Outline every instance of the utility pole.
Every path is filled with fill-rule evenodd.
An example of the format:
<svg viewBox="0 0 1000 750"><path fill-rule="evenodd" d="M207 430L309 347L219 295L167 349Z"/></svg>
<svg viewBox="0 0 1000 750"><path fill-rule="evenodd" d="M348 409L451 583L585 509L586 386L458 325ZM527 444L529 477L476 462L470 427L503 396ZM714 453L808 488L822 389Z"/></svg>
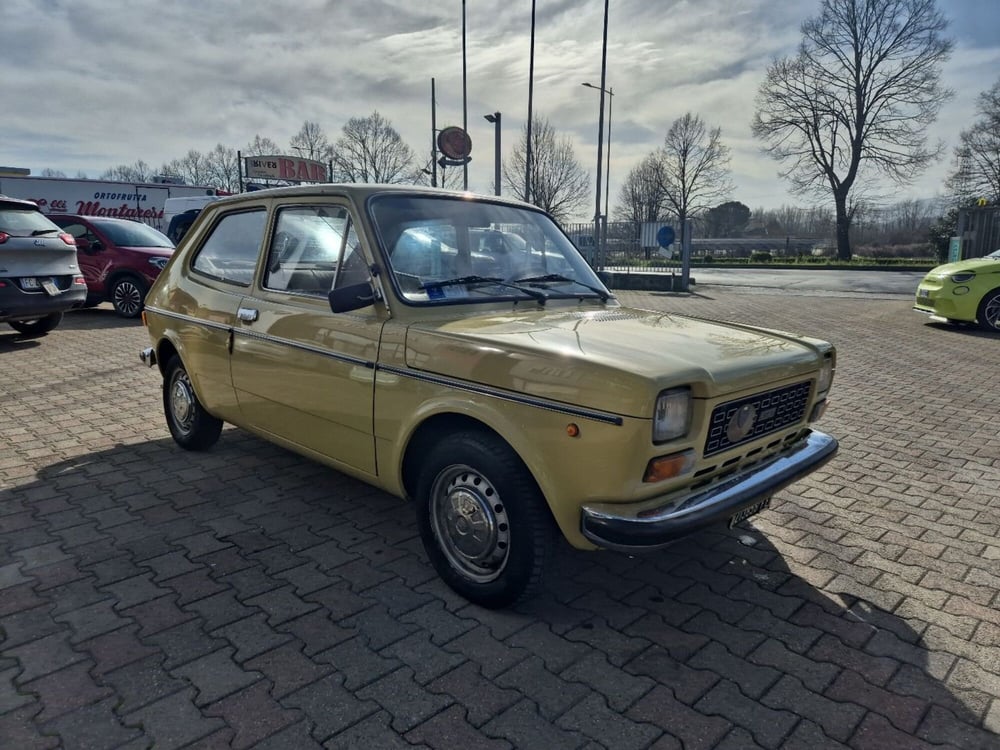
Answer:
<svg viewBox="0 0 1000 750"><path fill-rule="evenodd" d="M466 0L462 0L462 67L463 89L463 130L468 134L467 107L467 91L466 68ZM468 191L468 161L463 166L463 190Z"/></svg>
<svg viewBox="0 0 1000 750"><path fill-rule="evenodd" d="M594 239L596 244L600 244L601 233L601 188L603 153L603 137L606 79L607 40L609 0L605 0L604 7L603 41L602 48L601 79L597 165L597 175L595 195ZM600 248L598 264L598 269L603 270L605 260L603 248Z"/></svg>
<svg viewBox="0 0 1000 750"><path fill-rule="evenodd" d="M436 108L435 85L435 80L432 76L431 83L431 149L432 187L437 187L437 158L436 135L437 131L436 126Z"/></svg>
<svg viewBox="0 0 1000 750"><path fill-rule="evenodd" d="M530 197L532 162L532 127L533 79L535 36L535 15L536 1L532 0L531 11L530 37L529 68L528 112L525 167L525 180L524 201L529 203Z"/></svg>

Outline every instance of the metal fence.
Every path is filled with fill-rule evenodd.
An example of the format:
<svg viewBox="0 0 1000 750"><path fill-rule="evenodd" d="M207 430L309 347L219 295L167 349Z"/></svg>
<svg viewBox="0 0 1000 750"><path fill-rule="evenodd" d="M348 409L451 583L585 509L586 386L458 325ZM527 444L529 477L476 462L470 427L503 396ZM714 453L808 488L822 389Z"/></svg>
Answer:
<svg viewBox="0 0 1000 750"><path fill-rule="evenodd" d="M579 250L593 267L611 271L669 271L681 268L679 239L667 249L641 242L643 225L631 222L608 222L607 227L607 248L601 264L600 243L595 241L593 223L565 224L564 229ZM760 237L750 238L703 238L693 237L692 242L692 259L696 261L721 261L753 257L757 254L764 254L776 260L783 258L800 258L804 256L827 256L835 253L835 246L830 238Z"/></svg>

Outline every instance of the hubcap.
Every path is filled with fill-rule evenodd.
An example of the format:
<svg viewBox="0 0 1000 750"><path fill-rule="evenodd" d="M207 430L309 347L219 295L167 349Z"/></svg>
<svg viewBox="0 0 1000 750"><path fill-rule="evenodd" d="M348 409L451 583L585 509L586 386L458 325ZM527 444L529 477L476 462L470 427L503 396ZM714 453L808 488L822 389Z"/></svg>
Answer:
<svg viewBox="0 0 1000 750"><path fill-rule="evenodd" d="M467 466L453 466L441 473L434 483L431 496L431 519L435 536L450 564L465 577L480 583L492 582L503 572L509 553L510 537L509 524L505 508L495 488L483 475Z"/></svg>
<svg viewBox="0 0 1000 750"><path fill-rule="evenodd" d="M142 304L142 295L140 290L135 283L126 280L118 283L114 288L113 301L114 306L124 315L133 316L138 312Z"/></svg>
<svg viewBox="0 0 1000 750"><path fill-rule="evenodd" d="M176 426L181 432L186 434L191 431L195 412L195 398L191 384L186 372L180 371L175 375L170 387L169 395L171 415Z"/></svg>

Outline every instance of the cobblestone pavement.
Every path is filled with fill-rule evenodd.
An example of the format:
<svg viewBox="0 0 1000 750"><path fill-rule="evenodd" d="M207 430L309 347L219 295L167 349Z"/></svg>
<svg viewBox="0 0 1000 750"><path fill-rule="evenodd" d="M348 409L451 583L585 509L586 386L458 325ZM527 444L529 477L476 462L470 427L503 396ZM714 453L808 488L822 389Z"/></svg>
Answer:
<svg viewBox="0 0 1000 750"><path fill-rule="evenodd" d="M162 419L158 376L136 360L146 332L103 307L69 314L60 328L37 342L0 332L0 748L411 748L840 748L1000 748L1000 446L997 403L1000 337L928 324L904 298L818 297L703 286L696 296L622 292L623 301L636 306L744 321L829 338L841 353L833 401L821 426L841 439L841 453L823 469L778 495L772 509L732 532L708 533L644 558L561 549L547 592L516 610L490 612L465 603L442 585L423 556L411 511L400 501L232 428L209 453L191 454L174 447Z"/></svg>

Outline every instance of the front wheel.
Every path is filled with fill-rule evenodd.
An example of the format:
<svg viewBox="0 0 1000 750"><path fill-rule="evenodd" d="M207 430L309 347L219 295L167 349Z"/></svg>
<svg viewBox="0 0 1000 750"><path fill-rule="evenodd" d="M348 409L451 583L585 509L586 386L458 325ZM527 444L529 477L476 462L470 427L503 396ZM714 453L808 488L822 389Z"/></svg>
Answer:
<svg viewBox="0 0 1000 750"><path fill-rule="evenodd" d="M188 374L178 355L174 355L167 363L163 385L163 402L165 415L170 433L179 446L188 450L204 450L212 446L220 436L223 422L206 411L198 399Z"/></svg>
<svg viewBox="0 0 1000 750"><path fill-rule="evenodd" d="M33 320L9 321L9 325L22 336L33 337L43 336L58 326L64 316L62 312L50 314Z"/></svg>
<svg viewBox="0 0 1000 750"><path fill-rule="evenodd" d="M417 519L424 546L433 565L444 581L455 591L472 602L488 608L506 607L540 589L544 569L553 545L555 527L544 498L524 464L509 446L497 437L481 431L466 431L444 437L425 455L417 489Z"/></svg>
<svg viewBox="0 0 1000 750"><path fill-rule="evenodd" d="M1000 289L995 289L984 297L980 304L977 314L977 320L980 326L984 330L994 332L1000 332Z"/></svg>
<svg viewBox="0 0 1000 750"><path fill-rule="evenodd" d="M110 299L117 314L124 318L130 319L138 317L143 308L146 291L146 285L133 276L122 276L114 281L110 290Z"/></svg>

